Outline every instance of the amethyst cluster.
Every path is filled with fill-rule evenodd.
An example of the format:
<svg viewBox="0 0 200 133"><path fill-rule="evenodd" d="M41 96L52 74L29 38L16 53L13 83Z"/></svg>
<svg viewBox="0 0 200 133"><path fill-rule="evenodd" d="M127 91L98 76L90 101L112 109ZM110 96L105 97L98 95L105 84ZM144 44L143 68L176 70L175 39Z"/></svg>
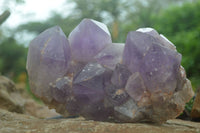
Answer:
<svg viewBox="0 0 200 133"><path fill-rule="evenodd" d="M27 67L31 89L34 94L39 97L52 108L54 108L63 115L79 115L91 120L126 122L143 122L143 121L160 123L177 116L183 111L186 102L188 102L193 95L192 87L190 82L186 77L184 68L180 65L181 61L181 55L177 52L176 48L169 40L152 28L143 28L128 33L126 43L112 43L111 36L106 25L97 21L90 19L83 19L79 25L70 33L67 39L61 28L57 26L47 29L34 39L30 43L27 62Z"/></svg>

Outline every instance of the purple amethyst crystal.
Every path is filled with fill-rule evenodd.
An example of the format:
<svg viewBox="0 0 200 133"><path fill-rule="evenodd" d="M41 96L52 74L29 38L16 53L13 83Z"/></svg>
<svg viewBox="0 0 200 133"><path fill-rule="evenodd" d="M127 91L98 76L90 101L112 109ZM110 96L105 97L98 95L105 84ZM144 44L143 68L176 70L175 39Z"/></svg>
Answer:
<svg viewBox="0 0 200 133"><path fill-rule="evenodd" d="M54 81L58 78L64 76L64 75L69 67L69 64L71 59L71 55L69 43L65 35L60 27L56 26L55 26L43 32L33 40L32 40L30 44L29 49L27 60L27 68L29 76L30 86L32 90L37 96L42 97L45 99L50 100L52 99L51 92L49 88L49 84Z"/></svg>
<svg viewBox="0 0 200 133"><path fill-rule="evenodd" d="M70 100L72 93L72 80L67 77L62 77L64 78L58 78L53 85L53 83L50 83L49 87L51 90L51 94L53 98L54 99L59 102L62 103L64 103Z"/></svg>
<svg viewBox="0 0 200 133"><path fill-rule="evenodd" d="M87 62L92 61L94 60L94 56L98 54L104 47L110 43L111 43L111 37L109 32L105 24L101 23L91 19L83 19L79 25L70 33L69 37L69 41L71 46L72 54L72 58L77 61Z"/></svg>
<svg viewBox="0 0 200 133"><path fill-rule="evenodd" d="M69 34L69 43L60 27L56 26L45 31L33 40L30 44L27 62L27 67L31 89L36 95L44 100L49 106L54 108L60 113L64 115L80 115L88 119L106 121L129 122L142 122L144 121L162 123L169 119L174 118L180 114L183 110L186 102L189 101L193 94L190 81L186 77L184 68L180 65L181 61L181 54L178 53L175 46L165 37L152 28L143 28L129 32L125 44L116 43L112 43L109 31L104 24L91 19L85 19Z"/></svg>
<svg viewBox="0 0 200 133"><path fill-rule="evenodd" d="M105 67L112 69L114 69L117 63L121 62L122 60L122 56L124 48L124 44L122 43L113 43L109 44L95 56L95 58L97 61L98 62Z"/></svg>

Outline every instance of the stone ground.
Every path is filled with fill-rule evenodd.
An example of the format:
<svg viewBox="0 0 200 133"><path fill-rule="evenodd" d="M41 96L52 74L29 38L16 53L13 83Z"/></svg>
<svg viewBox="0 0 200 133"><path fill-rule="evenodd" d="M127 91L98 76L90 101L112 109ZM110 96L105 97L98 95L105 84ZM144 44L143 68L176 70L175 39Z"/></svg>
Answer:
<svg viewBox="0 0 200 133"><path fill-rule="evenodd" d="M41 119L31 116L22 114L12 113L2 109L0 109L0 133L200 133L200 123L195 123L195 122L179 120L177 119L169 120L165 123L161 125L150 124L144 123L123 123L125 124L116 123L100 122L89 120L90 121L82 119L84 118L62 119Z"/></svg>

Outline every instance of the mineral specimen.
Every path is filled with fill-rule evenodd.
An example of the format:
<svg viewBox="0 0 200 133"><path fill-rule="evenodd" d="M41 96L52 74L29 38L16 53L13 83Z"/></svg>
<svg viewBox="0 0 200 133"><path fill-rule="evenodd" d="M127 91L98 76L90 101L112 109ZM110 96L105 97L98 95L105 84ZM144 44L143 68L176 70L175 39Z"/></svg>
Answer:
<svg viewBox="0 0 200 133"><path fill-rule="evenodd" d="M183 110L186 102L188 102L193 95L192 87L190 82L186 77L184 68L180 65L181 61L181 54L177 52L176 47L166 38L162 35L158 34L157 31L151 28L143 28L128 33L126 43L112 43L110 34L107 28L104 24L91 19L84 19L70 34L68 40L60 27L56 26L46 30L37 37L30 43L27 62L27 67L31 89L35 95L39 97L51 107L55 108L60 113L64 115L79 115L89 119L105 121L126 122L153 122L162 123L169 119L174 118L180 114Z"/></svg>

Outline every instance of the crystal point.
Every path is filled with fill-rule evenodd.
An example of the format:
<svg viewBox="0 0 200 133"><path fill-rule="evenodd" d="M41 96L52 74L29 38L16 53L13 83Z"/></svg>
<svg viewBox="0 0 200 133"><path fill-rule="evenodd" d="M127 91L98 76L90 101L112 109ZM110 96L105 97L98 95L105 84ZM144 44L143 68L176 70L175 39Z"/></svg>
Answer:
<svg viewBox="0 0 200 133"><path fill-rule="evenodd" d="M28 55L27 60L27 68L29 76L31 88L34 93L39 96L43 96L48 99L51 99L51 95L50 92L51 92L48 87L49 83L52 82L58 78L63 76L67 71L68 69L71 56L71 53L69 43L65 35L60 27L56 26L55 26L43 32L38 36L30 43Z"/></svg>
<svg viewBox="0 0 200 133"><path fill-rule="evenodd" d="M83 19L79 25L70 33L69 37L69 41L71 46L72 52L72 57L74 60L87 62L92 61L94 60L94 56L98 54L107 44L111 43L111 37L106 25L102 23L89 19ZM94 33L95 31L95 35Z"/></svg>
<svg viewBox="0 0 200 133"><path fill-rule="evenodd" d="M95 56L95 58L97 61L98 62L103 65L103 66L108 68L113 69L115 68L116 64L120 63L122 60L122 56L124 48L124 44L122 43L113 43L109 44Z"/></svg>

